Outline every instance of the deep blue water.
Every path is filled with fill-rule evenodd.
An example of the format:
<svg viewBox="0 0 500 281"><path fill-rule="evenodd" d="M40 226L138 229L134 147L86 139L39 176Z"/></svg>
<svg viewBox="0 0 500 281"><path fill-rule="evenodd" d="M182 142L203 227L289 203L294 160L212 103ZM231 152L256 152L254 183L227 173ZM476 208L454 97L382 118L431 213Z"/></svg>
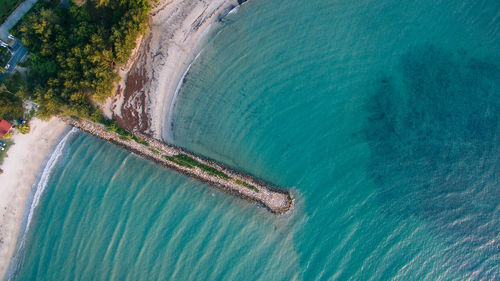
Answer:
<svg viewBox="0 0 500 281"><path fill-rule="evenodd" d="M72 138L53 172L28 233L25 254L16 280L439 280L500 280L500 2L492 1L306 1L291 0L287 2L252 0L228 17L216 30L187 75L174 109L172 136L177 144L291 190L296 198L296 208L291 215L275 216L261 208L154 165L89 136L79 134Z"/></svg>

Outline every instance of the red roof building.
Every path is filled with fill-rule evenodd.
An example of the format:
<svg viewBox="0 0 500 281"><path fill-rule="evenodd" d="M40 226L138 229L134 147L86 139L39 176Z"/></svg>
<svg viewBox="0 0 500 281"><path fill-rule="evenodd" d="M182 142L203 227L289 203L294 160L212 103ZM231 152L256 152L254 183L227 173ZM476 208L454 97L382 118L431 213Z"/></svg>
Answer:
<svg viewBox="0 0 500 281"><path fill-rule="evenodd" d="M0 137L2 137L9 132L13 125L9 122L3 119L1 120L0 121Z"/></svg>

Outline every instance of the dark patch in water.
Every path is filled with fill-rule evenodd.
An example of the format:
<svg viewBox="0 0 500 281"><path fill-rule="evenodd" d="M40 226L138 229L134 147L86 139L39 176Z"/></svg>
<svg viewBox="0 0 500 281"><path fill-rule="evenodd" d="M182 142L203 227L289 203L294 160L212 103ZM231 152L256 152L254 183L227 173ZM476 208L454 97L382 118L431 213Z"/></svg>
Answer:
<svg viewBox="0 0 500 281"><path fill-rule="evenodd" d="M217 22L223 22L226 16L234 9L238 7L237 5L230 5L223 11L219 14L217 18ZM241 6L241 3L240 4Z"/></svg>
<svg viewBox="0 0 500 281"><path fill-rule="evenodd" d="M500 251L500 189L500 66L494 63L467 58L463 54L455 55L433 47L413 49L401 58L399 78L382 77L377 80L373 95L367 104L368 116L364 133L371 150L371 177L380 187L380 197L387 210L402 210L396 215L411 216L415 215L428 223L430 229L449 246L446 253L454 257L447 266L457 269L466 276L475 272L474 278L495 279L500 277L500 266L494 261Z"/></svg>

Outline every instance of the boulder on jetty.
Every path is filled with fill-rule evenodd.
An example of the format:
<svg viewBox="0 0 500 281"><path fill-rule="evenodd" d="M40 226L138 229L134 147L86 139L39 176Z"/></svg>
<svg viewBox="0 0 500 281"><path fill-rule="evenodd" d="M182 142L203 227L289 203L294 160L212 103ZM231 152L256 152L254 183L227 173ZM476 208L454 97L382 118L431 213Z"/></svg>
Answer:
<svg viewBox="0 0 500 281"><path fill-rule="evenodd" d="M178 147L168 144L138 133L133 134L126 131L110 131L102 124L83 119L78 120L64 117L60 117L70 125L76 127L85 132L105 140L131 152L165 167L172 169L223 191L239 197L243 199L256 202L263 206L273 213L278 214L284 214L288 212L292 209L294 201L289 191L272 186L258 179L243 173L227 167L220 163L200 156Z"/></svg>

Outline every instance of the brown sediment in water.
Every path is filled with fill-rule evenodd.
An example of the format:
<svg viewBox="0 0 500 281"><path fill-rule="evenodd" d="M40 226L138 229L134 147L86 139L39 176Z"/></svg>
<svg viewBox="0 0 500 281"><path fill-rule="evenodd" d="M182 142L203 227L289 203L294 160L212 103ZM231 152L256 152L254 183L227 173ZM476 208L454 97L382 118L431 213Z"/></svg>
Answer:
<svg viewBox="0 0 500 281"><path fill-rule="evenodd" d="M155 163L186 175L225 192L249 201L256 202L275 214L284 214L288 212L292 209L294 202L290 192L271 185L263 181L251 176L227 167L220 163L200 156L175 146L167 144L139 133L134 134L146 145L129 138L124 137L115 132L107 131L103 125L84 119L77 120L63 117L60 118L65 121L70 125L78 128L83 131L109 142ZM185 162L178 160L180 155L194 162ZM216 170L206 170L211 168Z"/></svg>

